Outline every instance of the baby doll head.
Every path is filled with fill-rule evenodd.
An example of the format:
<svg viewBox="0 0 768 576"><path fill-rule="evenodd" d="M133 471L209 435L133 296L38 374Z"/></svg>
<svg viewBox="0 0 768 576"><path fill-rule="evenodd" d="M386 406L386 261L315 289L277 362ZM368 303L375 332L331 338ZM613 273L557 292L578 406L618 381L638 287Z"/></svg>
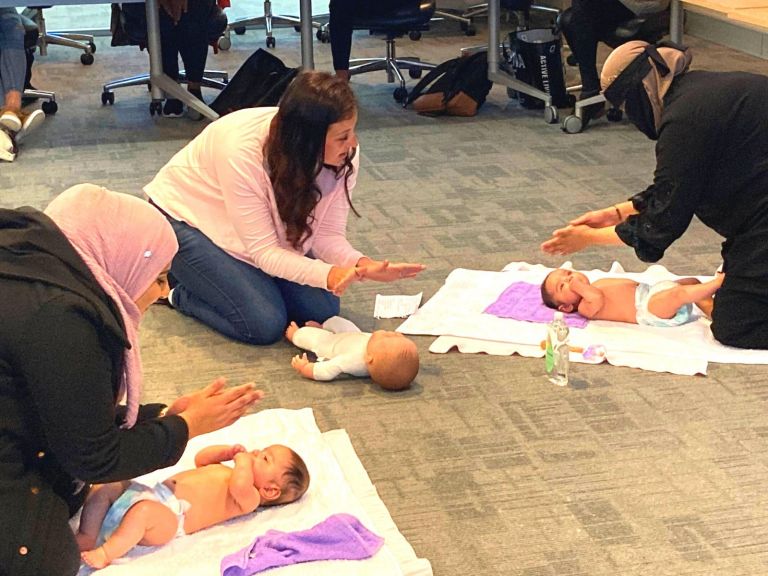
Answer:
<svg viewBox="0 0 768 576"><path fill-rule="evenodd" d="M583 273L567 269L556 269L549 273L541 285L541 294L542 300L547 307L569 313L577 309L582 299L580 295L570 289L570 282L575 278L585 284L589 284L589 280Z"/></svg>
<svg viewBox="0 0 768 576"><path fill-rule="evenodd" d="M296 452L284 445L276 444L267 447L261 450L254 450L250 453L253 457L253 465L254 485L258 488L261 498L260 505L266 506L278 505L293 502L302 496L308 488L310 480L309 472L303 460Z"/></svg>
<svg viewBox="0 0 768 576"><path fill-rule="evenodd" d="M380 330L373 332L366 348L365 363L370 375L371 379L383 388L389 390L400 390L407 389L419 371L419 359L418 350L414 342L397 332Z"/></svg>

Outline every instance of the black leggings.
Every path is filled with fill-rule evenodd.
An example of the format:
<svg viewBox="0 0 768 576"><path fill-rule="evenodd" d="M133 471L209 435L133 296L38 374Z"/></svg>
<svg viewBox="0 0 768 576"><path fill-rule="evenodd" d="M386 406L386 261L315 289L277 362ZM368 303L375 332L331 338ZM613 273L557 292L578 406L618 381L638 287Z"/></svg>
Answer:
<svg viewBox="0 0 768 576"><path fill-rule="evenodd" d="M334 70L348 70L351 50L351 42L353 30L353 22L356 15L374 16L381 13L386 13L393 8L412 0L330 0L329 7L329 23Z"/></svg>
<svg viewBox="0 0 768 576"><path fill-rule="evenodd" d="M620 24L636 16L618 0L573 0L568 16L562 19L562 29L574 56L578 62L582 85L582 93L589 92L596 92L600 90L600 82L597 70L597 46L599 41L604 38Z"/></svg>
<svg viewBox="0 0 768 576"><path fill-rule="evenodd" d="M163 71L174 80L178 80L179 74L179 66L178 59L180 55L184 64L187 80L198 83L202 81L209 47L209 22L217 15L216 0L189 0L187 10L181 17L178 23L174 24L170 16L161 7L160 14L161 46Z"/></svg>

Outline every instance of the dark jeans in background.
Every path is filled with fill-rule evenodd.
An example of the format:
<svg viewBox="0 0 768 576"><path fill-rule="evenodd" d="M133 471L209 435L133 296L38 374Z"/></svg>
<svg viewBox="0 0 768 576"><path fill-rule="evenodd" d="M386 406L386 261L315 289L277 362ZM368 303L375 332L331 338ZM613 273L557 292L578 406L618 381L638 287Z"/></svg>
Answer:
<svg viewBox="0 0 768 576"><path fill-rule="evenodd" d="M597 67L597 46L600 40L605 37L622 23L635 17L634 13L627 8L618 0L573 0L569 16L562 21L562 29L574 56L578 62L582 85L582 94L589 93L597 93L600 89L600 82Z"/></svg>

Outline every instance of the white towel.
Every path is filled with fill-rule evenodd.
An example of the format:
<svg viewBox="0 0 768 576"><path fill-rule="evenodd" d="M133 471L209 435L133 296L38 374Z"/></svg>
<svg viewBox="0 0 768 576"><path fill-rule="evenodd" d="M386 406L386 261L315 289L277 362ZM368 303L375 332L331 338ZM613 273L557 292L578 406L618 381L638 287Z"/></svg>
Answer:
<svg viewBox="0 0 768 576"><path fill-rule="evenodd" d="M305 460L311 475L310 489L300 500L289 505L260 509L256 512L174 540L162 547L136 547L124 557L96 574L100 576L167 576L172 573L187 576L217 576L221 558L242 548L270 529L294 531L307 529L335 513L345 512L358 517L364 525L385 539L385 545L371 558L359 561L321 561L278 568L268 571L271 576L432 576L430 561L419 558L397 528L367 475L344 430L320 433L310 408L300 410L266 410L243 418L228 428L192 439L180 461L175 466L154 472L140 478L144 483L162 480L180 470L194 468L194 457L198 450L212 444L242 444L250 449L280 443L290 446ZM84 576L93 572L83 565L79 574Z"/></svg>
<svg viewBox="0 0 768 576"><path fill-rule="evenodd" d="M441 336L430 347L431 352L444 353L455 347L461 352L506 355L517 353L529 357L543 357L540 342L545 339L546 327L542 324L499 318L482 312L513 282L541 283L552 268L520 262L512 262L499 272L458 269L451 272L442 287L422 308L400 325L398 331L408 334ZM768 351L739 349L725 346L715 341L709 328L711 321L700 315L695 322L673 328L663 328L605 321L590 321L584 329L570 329L570 345L585 348L591 345L603 345L607 352L607 361L613 365L634 367L647 370L687 375L706 374L708 362L754 364L768 364ZM616 261L608 271L594 270L585 272L591 281L607 277L624 277L652 284L660 281L679 278L660 265L652 265L641 273L627 273ZM580 354L571 353L571 361L586 362ZM567 261L562 267L572 267Z"/></svg>

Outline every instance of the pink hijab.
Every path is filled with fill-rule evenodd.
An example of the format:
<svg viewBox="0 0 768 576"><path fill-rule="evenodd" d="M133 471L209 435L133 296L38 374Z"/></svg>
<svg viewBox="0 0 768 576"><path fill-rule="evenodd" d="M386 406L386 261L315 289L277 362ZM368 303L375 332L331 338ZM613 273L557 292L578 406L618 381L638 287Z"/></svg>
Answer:
<svg viewBox="0 0 768 576"><path fill-rule="evenodd" d="M45 212L58 226L87 266L103 290L115 303L121 314L130 346L125 351L120 387L119 401L127 397L126 429L132 427L136 422L143 379L139 346L138 329L141 313L135 302L150 286L171 261L179 246L171 226L159 211L140 198L114 192L92 184L81 184L64 191L50 203Z"/></svg>

